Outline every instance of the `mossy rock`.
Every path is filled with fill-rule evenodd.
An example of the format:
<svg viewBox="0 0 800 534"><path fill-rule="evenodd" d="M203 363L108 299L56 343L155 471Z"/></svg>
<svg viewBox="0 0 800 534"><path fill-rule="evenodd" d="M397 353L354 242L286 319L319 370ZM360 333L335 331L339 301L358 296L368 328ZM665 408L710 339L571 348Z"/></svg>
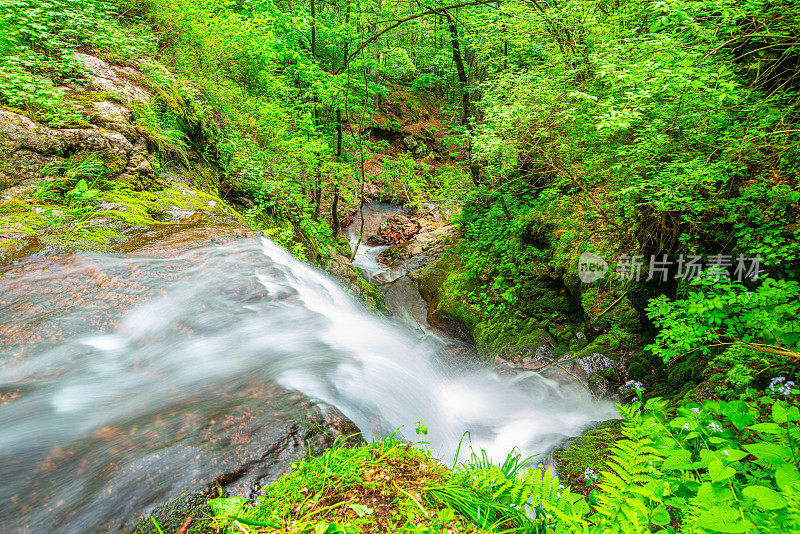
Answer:
<svg viewBox="0 0 800 534"><path fill-rule="evenodd" d="M19 257L22 252L31 250L31 238L36 237L38 248L45 248L54 253L89 251L112 252L125 231L174 223L187 217L203 217L211 221L245 226L243 218L217 197L178 184L156 192L136 191L114 183L111 189L99 191L95 203L83 207L67 206L63 202L45 201L32 195L24 200L18 198L0 202L0 228L7 237L0 239L0 245L13 252L0 256L0 262L7 262Z"/></svg>
<svg viewBox="0 0 800 534"><path fill-rule="evenodd" d="M361 276L359 276L358 283L358 292L361 297L370 307L381 310L385 310L386 307L383 295L377 287L365 279Z"/></svg>
<svg viewBox="0 0 800 534"><path fill-rule="evenodd" d="M566 318L581 315L581 306L564 287L556 280L545 278L521 281L522 286L518 298L520 311L526 315L543 319L551 317L555 314Z"/></svg>
<svg viewBox="0 0 800 534"><path fill-rule="evenodd" d="M605 465L606 461L610 456L610 449L618 439L622 438L621 428L623 423L621 420L611 420L601 423L580 436L566 440L553 454L561 482L565 485L570 485L574 488L585 487L584 474L586 469L600 471Z"/></svg>
<svg viewBox="0 0 800 534"><path fill-rule="evenodd" d="M345 256L349 256L351 252L350 247L349 240L344 236L339 236L335 243L334 247L335 247L336 251Z"/></svg>
<svg viewBox="0 0 800 534"><path fill-rule="evenodd" d="M156 508L148 515L136 523L126 534L161 534L152 519L157 521L163 533L174 533L178 531L188 517L193 518L189 532L196 534L201 533L211 533L215 532L208 524L208 519L214 515L207 503L212 497L204 493L193 493L175 499L164 505Z"/></svg>
<svg viewBox="0 0 800 534"><path fill-rule="evenodd" d="M430 301L439 291L447 277L452 265L452 254L446 254L437 261L422 268L410 274L417 282L418 288L421 295L426 301Z"/></svg>

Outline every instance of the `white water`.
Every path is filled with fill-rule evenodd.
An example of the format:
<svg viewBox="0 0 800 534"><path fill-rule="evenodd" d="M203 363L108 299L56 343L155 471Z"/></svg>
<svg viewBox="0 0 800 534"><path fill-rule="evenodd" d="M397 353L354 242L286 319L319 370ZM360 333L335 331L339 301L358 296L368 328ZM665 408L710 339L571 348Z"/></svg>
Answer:
<svg viewBox="0 0 800 534"><path fill-rule="evenodd" d="M339 408L369 437L394 433L412 441L426 439L436 456L450 463L465 432L470 433L472 447L485 449L494 460L501 460L515 446L525 455L544 453L565 438L576 435L592 423L617 416L612 402L597 402L581 387L560 385L533 373L504 378L485 366L447 357L436 337L421 337L364 308L325 274L297 260L265 237L197 251L173 259L90 257L93 264L118 277L136 271L153 300L128 312L115 327L106 329L76 326L77 331L42 347L0 354L0 391L17 391L17 398L0 405L0 498L4 503L13 494L25 494L26 475L36 470L51 452L87 442L103 428L127 430L210 391L215 397L246 382L274 382ZM105 488L92 486L91 471L106 468L102 461L87 465L76 458L71 470L52 480L52 496L68 501ZM57 309L22 319L14 315L15 300L8 298L0 308L0 322L50 321L68 331L90 308ZM430 432L418 437L413 430L420 419ZM49 276L58 278L65 267L54 266ZM39 281L33 274L23 283L35 286ZM110 455L120 448L112 441Z"/></svg>

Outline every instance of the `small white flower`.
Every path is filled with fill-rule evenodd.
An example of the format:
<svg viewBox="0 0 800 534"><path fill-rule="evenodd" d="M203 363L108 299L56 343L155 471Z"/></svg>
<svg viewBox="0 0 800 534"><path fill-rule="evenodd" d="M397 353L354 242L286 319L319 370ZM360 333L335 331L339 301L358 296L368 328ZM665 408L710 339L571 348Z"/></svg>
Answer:
<svg viewBox="0 0 800 534"><path fill-rule="evenodd" d="M730 453L726 450L724 450L723 449L722 454L726 456L730 456Z"/></svg>
<svg viewBox="0 0 800 534"><path fill-rule="evenodd" d="M713 422L708 424L708 428L713 431L716 432L722 432L722 428L715 422Z"/></svg>
<svg viewBox="0 0 800 534"><path fill-rule="evenodd" d="M683 427L685 430L689 430L690 426L688 422L684 424Z"/></svg>
<svg viewBox="0 0 800 534"><path fill-rule="evenodd" d="M690 409L692 410L691 411L695 413L697 415L699 415L701 411L700 410L699 408L695 407Z"/></svg>

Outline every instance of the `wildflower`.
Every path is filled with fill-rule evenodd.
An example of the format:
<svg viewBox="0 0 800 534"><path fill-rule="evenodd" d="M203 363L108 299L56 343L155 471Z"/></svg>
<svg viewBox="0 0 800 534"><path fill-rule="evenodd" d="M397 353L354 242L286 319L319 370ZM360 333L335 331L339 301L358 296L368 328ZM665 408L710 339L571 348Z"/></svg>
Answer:
<svg viewBox="0 0 800 534"><path fill-rule="evenodd" d="M776 377L772 378L769 387L770 390L774 392L775 390L776 385L780 386L786 379L787 378L780 376L782 377Z"/></svg>
<svg viewBox="0 0 800 534"><path fill-rule="evenodd" d="M557 497L556 495L557 500L560 499L561 499L561 493L557 493Z"/></svg>
<svg viewBox="0 0 800 534"><path fill-rule="evenodd" d="M630 387L636 391L639 392L644 390L644 387L642 383L637 381L631 380L625 383L625 387Z"/></svg>
<svg viewBox="0 0 800 534"><path fill-rule="evenodd" d="M700 410L699 408L695 407L691 408L692 413L693 412L697 415L699 415L701 411Z"/></svg>
<svg viewBox="0 0 800 534"><path fill-rule="evenodd" d="M723 449L722 454L726 456L730 456L730 452L729 454L728 450L724 450Z"/></svg>
<svg viewBox="0 0 800 534"><path fill-rule="evenodd" d="M722 428L715 422L712 422L708 424L708 427L711 431L716 432L722 432Z"/></svg>
<svg viewBox="0 0 800 534"><path fill-rule="evenodd" d="M776 377L770 380L769 390L783 394L785 396L791 395L791 389L795 384L795 382L786 380L786 377Z"/></svg>
<svg viewBox="0 0 800 534"><path fill-rule="evenodd" d="M684 430L689 430L690 426L688 422L683 425Z"/></svg>
<svg viewBox="0 0 800 534"><path fill-rule="evenodd" d="M597 481L598 477L594 470L587 468L584 473L584 478L586 482L590 483L593 481Z"/></svg>

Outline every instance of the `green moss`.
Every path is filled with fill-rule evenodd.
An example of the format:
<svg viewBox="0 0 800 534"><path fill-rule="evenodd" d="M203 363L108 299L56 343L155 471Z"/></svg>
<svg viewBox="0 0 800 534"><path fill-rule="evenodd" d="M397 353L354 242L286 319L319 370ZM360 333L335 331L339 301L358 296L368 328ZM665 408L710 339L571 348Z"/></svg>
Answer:
<svg viewBox="0 0 800 534"><path fill-rule="evenodd" d="M172 533L177 532L188 517L194 518L190 532L195 533L211 533L215 531L207 523L206 518L212 517L212 512L206 503L211 498L201 493L195 493L177 498L165 505L158 507L150 514L127 531L128 534L160 534L152 519L157 521L163 533Z"/></svg>
<svg viewBox="0 0 800 534"><path fill-rule="evenodd" d="M184 177L189 185L210 194L218 195L221 178L221 170L215 165L202 161L194 161L189 171L185 173Z"/></svg>
<svg viewBox="0 0 800 534"><path fill-rule="evenodd" d="M50 203L38 199L27 202L16 198L0 203L0 227L4 232L37 237L41 243L55 246L58 250L69 251L90 250L94 251L109 250L124 229L135 227L143 227L173 222L173 214L181 210L183 217L193 213L202 213L218 221L228 221L243 222L242 217L222 202L219 198L187 187L180 184L157 192L136 192L117 183L111 183L112 189L100 192L97 198L98 205L104 208L93 212L91 206L71 208L63 205Z"/></svg>
<svg viewBox="0 0 800 534"><path fill-rule="evenodd" d="M26 202L16 199L12 199L4 202L0 202L0 226L5 231L11 233L20 233L26 235L40 235L45 228L57 226L62 224L58 216L59 210L50 206L34 206Z"/></svg>
<svg viewBox="0 0 800 534"><path fill-rule="evenodd" d="M339 236L334 246L335 250L344 256L349 257L350 253L351 253L349 241L345 236Z"/></svg>
<svg viewBox="0 0 800 534"><path fill-rule="evenodd" d="M368 305L374 308L382 310L386 309L386 307L383 295L377 287L359 275L358 282L359 286L358 290L360 295Z"/></svg>
<svg viewBox="0 0 800 534"><path fill-rule="evenodd" d="M611 420L604 423L576 438L572 438L563 444L560 450L553 454L557 466L559 477L563 484L572 486L576 488L584 486L584 473L587 468L596 471L601 471L605 466L605 461L610 455L610 449L616 440L622 438L621 430L622 420Z"/></svg>

